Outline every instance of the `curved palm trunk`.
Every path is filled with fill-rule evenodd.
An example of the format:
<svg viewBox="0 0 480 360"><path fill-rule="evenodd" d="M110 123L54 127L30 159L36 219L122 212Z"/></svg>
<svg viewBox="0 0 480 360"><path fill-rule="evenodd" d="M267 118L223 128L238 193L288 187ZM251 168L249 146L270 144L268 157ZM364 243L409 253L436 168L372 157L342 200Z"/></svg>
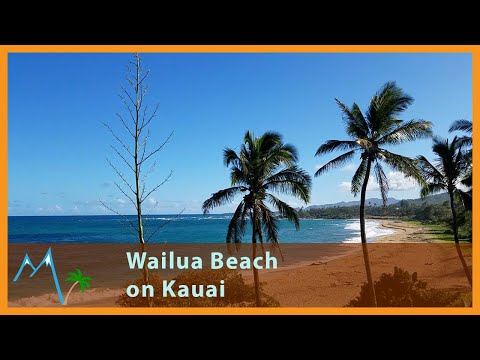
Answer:
<svg viewBox="0 0 480 360"><path fill-rule="evenodd" d="M458 235L458 231L457 216L454 201L453 191L449 190L450 205L452 214L453 224L454 239L458 256L459 256L461 262L466 276L469 282L470 286L472 286L472 277L469 269L463 256L459 242Z"/></svg>
<svg viewBox="0 0 480 360"><path fill-rule="evenodd" d="M361 191L360 210L360 224L361 236L362 248L365 266L370 297L372 306L376 308L377 304L375 290L370 265L369 255L367 245L365 225L365 209L366 191L370 174L371 168L371 159L369 159L367 163L367 167L364 181L362 187Z"/></svg>
<svg viewBox="0 0 480 360"><path fill-rule="evenodd" d="M256 306L259 307L261 306L260 289L259 278L258 269L252 265L254 277L255 297ZM253 210L252 229L252 261L256 256L257 252L256 235L257 230L256 227L256 211L255 206Z"/></svg>
<svg viewBox="0 0 480 360"><path fill-rule="evenodd" d="M73 289L79 282L77 280L71 287L68 292L66 297L65 298L63 306L64 305L66 306L68 302L68 299Z"/></svg>

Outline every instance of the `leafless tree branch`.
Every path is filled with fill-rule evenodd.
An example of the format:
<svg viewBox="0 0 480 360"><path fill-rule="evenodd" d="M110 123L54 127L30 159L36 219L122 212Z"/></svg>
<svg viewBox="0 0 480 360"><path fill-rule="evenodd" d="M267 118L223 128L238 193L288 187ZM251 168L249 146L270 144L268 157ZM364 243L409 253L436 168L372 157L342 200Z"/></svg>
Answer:
<svg viewBox="0 0 480 360"><path fill-rule="evenodd" d="M155 160L152 165L148 171L143 175L142 180L143 181L145 181L148 177L155 169L157 164Z"/></svg>
<svg viewBox="0 0 480 360"><path fill-rule="evenodd" d="M126 123L123 118L119 113L116 113L116 115L121 121L124 126L128 132L132 137L136 137L135 136Z"/></svg>
<svg viewBox="0 0 480 360"><path fill-rule="evenodd" d="M134 107L138 105L136 103L131 96L125 88L125 87L122 86L121 88L123 92L128 98L131 102Z"/></svg>
<svg viewBox="0 0 480 360"><path fill-rule="evenodd" d="M105 123L102 124L109 130L109 131L112 135L122 146L128 153L129 155L133 157L134 156L132 152L130 150L125 144L115 133L109 125Z"/></svg>
<svg viewBox="0 0 480 360"><path fill-rule="evenodd" d="M135 192L131 185L128 182L120 171L113 165L109 159L107 159L108 164L111 166L116 173L126 185L127 185L134 195L135 195Z"/></svg>
<svg viewBox="0 0 480 360"><path fill-rule="evenodd" d="M119 95L119 97L122 101L125 107L128 111L132 119L133 123L135 123L135 117L132 109L126 100L122 95Z"/></svg>
<svg viewBox="0 0 480 360"><path fill-rule="evenodd" d="M155 230L148 238L145 242L146 243L148 243L153 236L162 228L172 221L178 218L185 210L184 208L183 210L174 217L166 221L156 228Z"/></svg>
<svg viewBox="0 0 480 360"><path fill-rule="evenodd" d="M139 82L139 85L142 85L143 81L149 76L150 72L150 70L147 70L145 74Z"/></svg>
<svg viewBox="0 0 480 360"><path fill-rule="evenodd" d="M145 197L141 198L141 202L142 202L150 195L167 182L168 182L171 177L173 173L173 171L171 171L169 175L166 177L164 181L157 185L149 192L148 193Z"/></svg>
<svg viewBox="0 0 480 360"><path fill-rule="evenodd" d="M138 231L137 227L133 224L131 220L129 219L124 215L123 215L117 211L107 205L101 200L98 201L105 207L105 208L114 213L120 216L127 221L130 225L137 233L136 237L137 235L138 237Z"/></svg>
<svg viewBox="0 0 480 360"><path fill-rule="evenodd" d="M143 164L146 161L152 156L158 152L168 143L172 136L173 136L174 132L172 132L162 144L157 148L145 157L142 157L139 163L139 164Z"/></svg>
<svg viewBox="0 0 480 360"><path fill-rule="evenodd" d="M135 171L128 161L125 158L118 150L115 146L111 145L109 146L116 152L119 157L123 159L123 160L132 171L135 172Z"/></svg>
<svg viewBox="0 0 480 360"><path fill-rule="evenodd" d="M147 146L148 140L151 134L151 132L149 128L147 131L147 134L142 142L139 147L142 148L142 152L141 159L144 158Z"/></svg>
<svg viewBox="0 0 480 360"><path fill-rule="evenodd" d="M118 189L122 192L124 196L128 198L134 206L135 208L136 209L137 209L137 205L134 201L123 189L117 182L114 182L114 183Z"/></svg>
<svg viewBox="0 0 480 360"><path fill-rule="evenodd" d="M149 125L150 122L156 117L160 104L157 104L154 110L146 122L144 122L145 118L143 118L141 125L139 129L139 133L141 133L142 130Z"/></svg>

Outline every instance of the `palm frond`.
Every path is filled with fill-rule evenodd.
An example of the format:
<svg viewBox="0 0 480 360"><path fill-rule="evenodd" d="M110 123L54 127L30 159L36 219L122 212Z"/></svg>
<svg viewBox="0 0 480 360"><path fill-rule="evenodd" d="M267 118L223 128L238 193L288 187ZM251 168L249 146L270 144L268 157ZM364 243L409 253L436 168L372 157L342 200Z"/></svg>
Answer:
<svg viewBox="0 0 480 360"><path fill-rule="evenodd" d="M206 214L212 209L216 207L224 205L232 201L234 197L245 188L237 186L221 190L215 193L208 199L203 203L202 208L204 214Z"/></svg>
<svg viewBox="0 0 480 360"><path fill-rule="evenodd" d="M376 137L390 130L397 115L406 110L413 102L413 98L408 95L393 81L386 82L370 101L366 116L369 127L374 137Z"/></svg>
<svg viewBox="0 0 480 360"><path fill-rule="evenodd" d="M241 243L245 232L246 225L246 221L245 214L246 216L245 205L245 201L241 201L233 215L230 221L227 232L226 239L226 243Z"/></svg>
<svg viewBox="0 0 480 360"><path fill-rule="evenodd" d="M322 145L318 148L315 154L315 156L319 156L325 154L335 151L341 151L350 150L354 149L359 148L359 144L355 141L330 140L328 140Z"/></svg>
<svg viewBox="0 0 480 360"><path fill-rule="evenodd" d="M382 149L379 153L380 158L384 161L391 167L395 170L401 172L406 178L411 178L417 182L421 186L425 186L425 180L420 170L417 165L417 160L404 156L390 152L386 150Z"/></svg>
<svg viewBox="0 0 480 360"><path fill-rule="evenodd" d="M265 151L260 152L257 160L261 163L261 167L263 171L267 173L273 171L277 167L283 165L288 167L294 165L298 160L298 154L297 150L293 145L289 144L281 144L269 149Z"/></svg>
<svg viewBox="0 0 480 360"><path fill-rule="evenodd" d="M472 186L473 179L472 178L472 168L470 167L466 172L461 181L461 184L469 188L473 187Z"/></svg>
<svg viewBox="0 0 480 360"><path fill-rule="evenodd" d="M384 172L382 167L380 163L377 161L374 168L376 179L379 185L380 191L382 197L383 205L385 206L387 205L389 186L388 179Z"/></svg>
<svg viewBox="0 0 480 360"><path fill-rule="evenodd" d="M431 182L433 181L437 183L443 183L445 187L447 185L444 183L444 179L445 175L424 156L422 155L421 155L417 157L419 168L421 169L423 176L424 177L426 181Z"/></svg>
<svg viewBox="0 0 480 360"><path fill-rule="evenodd" d="M463 119L460 119L453 122L449 129L449 132L460 131L462 131L472 133L472 130L473 126L472 121L467 120Z"/></svg>
<svg viewBox="0 0 480 360"><path fill-rule="evenodd" d="M446 189L444 185L439 183L428 183L423 186L420 193L422 199L429 195L439 193L446 190L444 189Z"/></svg>
<svg viewBox="0 0 480 360"><path fill-rule="evenodd" d="M276 192L294 196L299 198L306 203L308 203L310 199L311 179L309 174L297 166L292 166L277 173L267 178L261 187L266 190L271 190Z"/></svg>
<svg viewBox="0 0 480 360"><path fill-rule="evenodd" d="M463 137L459 137L458 140L460 146L465 147L471 146L473 141L472 142L472 137L468 136L461 136Z"/></svg>
<svg viewBox="0 0 480 360"><path fill-rule="evenodd" d="M259 214L261 217L261 222L263 223L263 227L267 236L268 241L276 244L279 240L278 235L278 231L277 220L272 213L265 204L261 203L259 205Z"/></svg>
<svg viewBox="0 0 480 360"><path fill-rule="evenodd" d="M232 165L230 175L230 181L232 186L240 185L244 185L247 186L248 184L248 180L244 171L237 166L236 165Z"/></svg>
<svg viewBox="0 0 480 360"><path fill-rule="evenodd" d="M253 142L254 135L248 130L247 130L244 137L244 144L247 145L250 151L253 150L254 145Z"/></svg>
<svg viewBox="0 0 480 360"><path fill-rule="evenodd" d="M259 145L259 151L265 153L269 151L273 148L279 145L282 145L282 140L283 138L281 134L280 134L276 132L270 131L265 133L257 140Z"/></svg>
<svg viewBox="0 0 480 360"><path fill-rule="evenodd" d="M432 124L430 121L418 120L411 120L397 127L393 130L387 134L383 136L378 140L378 144L398 144L402 143L432 136Z"/></svg>
<svg viewBox="0 0 480 360"><path fill-rule="evenodd" d="M345 104L344 104L339 100L335 98L335 100L342 111L344 120L346 125L346 133L355 138L364 138L368 137L369 133L369 129L364 117L359 108L355 103L351 111Z"/></svg>
<svg viewBox="0 0 480 360"><path fill-rule="evenodd" d="M229 148L225 148L223 152L224 165L228 167L231 164L233 164L238 167L239 165L240 167L240 159L236 152L233 149Z"/></svg>
<svg viewBox="0 0 480 360"><path fill-rule="evenodd" d="M333 168L339 167L344 165L346 163L352 159L356 151L357 150L352 150L339 156L330 161L318 169L315 173L315 177L319 176Z"/></svg>
<svg viewBox="0 0 480 360"><path fill-rule="evenodd" d="M464 206L466 210L472 211L472 203L473 201L472 196L472 192L470 191L464 191L460 189L457 188L456 191L459 195Z"/></svg>
<svg viewBox="0 0 480 360"><path fill-rule="evenodd" d="M361 162L359 166L354 174L352 178L351 185L351 191L355 196L360 192L361 188L362 187L365 180L367 168L367 164L368 160L367 158L361 160Z"/></svg>
<svg viewBox="0 0 480 360"><path fill-rule="evenodd" d="M267 198L270 203L276 208L281 216L285 218L294 223L296 229L299 230L300 228L300 224L297 213L294 208L293 208L289 205L276 197L270 194L267 194Z"/></svg>

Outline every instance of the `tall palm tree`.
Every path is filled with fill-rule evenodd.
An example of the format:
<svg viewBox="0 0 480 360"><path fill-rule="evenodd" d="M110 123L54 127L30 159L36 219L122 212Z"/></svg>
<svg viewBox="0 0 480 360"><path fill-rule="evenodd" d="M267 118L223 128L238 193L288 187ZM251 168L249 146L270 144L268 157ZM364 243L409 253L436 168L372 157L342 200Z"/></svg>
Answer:
<svg viewBox="0 0 480 360"><path fill-rule="evenodd" d="M342 166L354 158L356 154L360 154L360 164L353 176L351 184L351 191L356 196L360 191L360 221L361 239L370 297L372 306L376 306L376 296L370 266L365 227L365 204L366 192L372 167L378 182L384 206L386 205L389 186L388 180L382 166L382 162L420 183L423 181L421 174L416 165L415 160L386 150L383 146L394 145L432 136L431 122L422 120L402 121L398 117L413 102L413 98L406 94L393 82L387 82L371 99L365 115L361 111L359 106L355 103L350 107L335 99L342 112L346 130L351 140L329 140L319 147L315 155L318 156L330 153L334 151L347 151L324 165L316 171L315 176L319 176L331 169Z"/></svg>
<svg viewBox="0 0 480 360"><path fill-rule="evenodd" d="M460 131L470 134L460 137L458 141L464 146L472 146L472 130L473 126L472 121L461 119L453 122L449 129L449 132ZM463 178L462 177L461 183L470 189L472 186L472 166L470 166L469 170L468 170ZM470 199L466 198L467 202L464 202L465 206L470 210L472 210L471 201L468 204L468 200L471 200L471 190L469 191ZM467 159L472 163L472 149L470 148L466 153Z"/></svg>
<svg viewBox="0 0 480 360"><path fill-rule="evenodd" d="M231 187L218 191L203 203L203 212L207 213L214 208L232 202L236 195L243 195L242 199L235 211L229 224L226 239L226 243L240 243L244 235L248 217L252 225L252 256L256 258L256 247L257 239L263 247L264 234L267 241L278 244L278 231L277 220L269 206L277 210L281 216L293 222L298 231L300 225L296 211L289 205L275 196L271 192L280 193L295 196L307 204L310 197L311 179L308 174L297 166L298 156L295 147L289 144L284 144L280 134L273 132L268 132L257 138L248 130L244 137L244 141L238 154L233 149L225 148L223 155L225 166L230 167L230 177ZM256 299L256 305L261 307L259 278L257 269L253 267Z"/></svg>
<svg viewBox="0 0 480 360"><path fill-rule="evenodd" d="M472 282L470 271L464 259L459 245L457 215L454 199L455 194L462 195L463 191L457 187L461 180L470 167L470 162L462 147L463 143L462 139L456 137L450 142L446 139L435 137L433 141L432 150L437 157L434 164L433 164L423 156L418 156L419 165L427 182L421 190L421 196L424 197L430 194L447 191L449 195L450 204L452 215L452 224L455 244L467 278L471 286Z"/></svg>

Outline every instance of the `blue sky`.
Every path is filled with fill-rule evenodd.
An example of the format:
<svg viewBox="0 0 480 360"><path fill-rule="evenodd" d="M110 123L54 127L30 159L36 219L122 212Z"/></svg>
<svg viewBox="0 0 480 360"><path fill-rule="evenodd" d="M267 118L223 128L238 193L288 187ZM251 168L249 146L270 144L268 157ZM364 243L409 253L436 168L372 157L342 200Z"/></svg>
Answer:
<svg viewBox="0 0 480 360"><path fill-rule="evenodd" d="M227 146L234 148L240 145L247 128L258 135L270 129L283 133L285 141L298 147L301 166L311 174L332 157L314 157L316 149L327 139L346 139L339 109L334 101L335 96L348 105L355 101L365 110L371 96L387 81L393 80L416 100L404 115L404 119L423 119L433 121L435 134L447 137L449 124L457 118L472 119L472 69L471 54L307 54L142 54L145 69L151 69L148 100L150 104L160 103L159 115L152 125L152 144L161 143L170 132L175 132L171 141L156 157L158 165L147 184L155 185L173 170L173 177L146 202L146 213L173 214L185 209L185 213L201 213L201 204L213 192L229 186L228 170L222 164L222 149ZM8 127L9 142L8 185L9 215L109 214L99 203L99 198L126 215L134 212L113 184L117 177L106 161L106 157L116 160L110 146L114 141L101 123L106 122L120 130L115 113L125 111L118 96L125 74L125 66L132 58L132 54L9 54ZM353 163L313 180L311 205L353 200L353 195L347 190L355 167ZM389 172L392 190L389 195L398 199L418 197L418 187L395 172ZM430 140L424 140L392 147L392 151L411 156L423 154L430 158ZM236 203L218 209L218 212L230 212ZM367 196L380 196L373 185ZM301 206L300 201L283 197L295 206Z"/></svg>

